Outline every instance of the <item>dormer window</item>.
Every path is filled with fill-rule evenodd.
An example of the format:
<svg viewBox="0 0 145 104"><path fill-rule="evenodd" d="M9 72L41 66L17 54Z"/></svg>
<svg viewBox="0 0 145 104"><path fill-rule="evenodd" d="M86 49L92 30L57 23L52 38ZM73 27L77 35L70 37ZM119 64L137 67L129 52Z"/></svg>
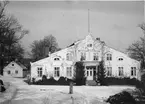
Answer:
<svg viewBox="0 0 145 104"><path fill-rule="evenodd" d="M54 58L55 61L58 61L60 59L58 58Z"/></svg>
<svg viewBox="0 0 145 104"><path fill-rule="evenodd" d="M87 44L87 47L92 47L92 44Z"/></svg>

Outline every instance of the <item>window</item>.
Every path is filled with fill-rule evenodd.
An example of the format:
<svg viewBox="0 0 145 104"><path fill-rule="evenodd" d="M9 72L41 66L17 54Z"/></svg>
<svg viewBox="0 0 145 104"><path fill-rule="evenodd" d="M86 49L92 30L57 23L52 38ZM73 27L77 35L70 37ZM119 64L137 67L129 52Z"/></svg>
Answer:
<svg viewBox="0 0 145 104"><path fill-rule="evenodd" d="M39 67L37 70L38 73L38 77L42 77L42 67Z"/></svg>
<svg viewBox="0 0 145 104"><path fill-rule="evenodd" d="M86 72L87 70L87 76L93 76L93 68L87 68Z"/></svg>
<svg viewBox="0 0 145 104"><path fill-rule="evenodd" d="M9 74L11 74L11 71L6 72Z"/></svg>
<svg viewBox="0 0 145 104"><path fill-rule="evenodd" d="M18 74L18 70L15 70L15 73Z"/></svg>
<svg viewBox="0 0 145 104"><path fill-rule="evenodd" d="M72 59L72 54L71 53L67 53L66 58L66 60L71 61Z"/></svg>
<svg viewBox="0 0 145 104"><path fill-rule="evenodd" d="M54 77L59 77L60 75L60 67L54 67Z"/></svg>
<svg viewBox="0 0 145 104"><path fill-rule="evenodd" d="M131 67L131 76L136 76L136 67Z"/></svg>
<svg viewBox="0 0 145 104"><path fill-rule="evenodd" d="M112 76L112 67L107 67L107 76Z"/></svg>
<svg viewBox="0 0 145 104"><path fill-rule="evenodd" d="M60 59L58 58L54 58L55 61L58 61Z"/></svg>
<svg viewBox="0 0 145 104"><path fill-rule="evenodd" d="M110 60L112 60L112 54L107 54L107 58L108 62Z"/></svg>
<svg viewBox="0 0 145 104"><path fill-rule="evenodd" d="M93 57L94 60L98 60L98 54L96 53L94 53L94 59Z"/></svg>
<svg viewBox="0 0 145 104"><path fill-rule="evenodd" d="M81 59L79 60L86 60L86 54L87 53L83 52L81 54Z"/></svg>
<svg viewBox="0 0 145 104"><path fill-rule="evenodd" d="M119 76L123 76L124 75L123 68L124 67L118 67L119 71Z"/></svg>
<svg viewBox="0 0 145 104"><path fill-rule="evenodd" d="M87 47L92 47L92 44L87 44Z"/></svg>
<svg viewBox="0 0 145 104"><path fill-rule="evenodd" d="M122 58L118 58L119 61L122 61L124 59Z"/></svg>
<svg viewBox="0 0 145 104"><path fill-rule="evenodd" d="M72 75L72 67L67 67L66 71L67 69L67 77L71 77Z"/></svg>

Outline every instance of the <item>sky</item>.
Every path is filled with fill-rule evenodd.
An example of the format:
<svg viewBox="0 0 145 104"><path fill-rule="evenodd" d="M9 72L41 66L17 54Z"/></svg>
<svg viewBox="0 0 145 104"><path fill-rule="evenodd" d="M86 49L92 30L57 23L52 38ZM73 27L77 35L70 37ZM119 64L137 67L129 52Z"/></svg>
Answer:
<svg viewBox="0 0 145 104"><path fill-rule="evenodd" d="M88 35L88 8L90 11L90 32L93 37L96 38L98 37L108 45L120 51L121 51L125 52L128 46L132 43L139 39L143 34L142 30L137 26L142 23L145 19L144 14L144 2L142 1L76 1L78 0L72 1L67 1L69 0L65 1L10 1L6 9L6 13L14 15L18 20L25 30L26 29L27 29L31 32L25 36L21 41L22 44L26 51L26 52L30 52L31 50L30 46L34 40L38 40L42 39L46 36L51 34L56 37L58 44L60 48L64 48L68 46L77 40L82 39L87 35Z"/></svg>

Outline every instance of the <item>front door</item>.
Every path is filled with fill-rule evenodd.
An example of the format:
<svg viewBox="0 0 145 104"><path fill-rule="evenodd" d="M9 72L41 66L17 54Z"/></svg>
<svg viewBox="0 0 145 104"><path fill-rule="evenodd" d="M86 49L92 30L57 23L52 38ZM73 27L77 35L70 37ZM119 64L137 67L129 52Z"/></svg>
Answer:
<svg viewBox="0 0 145 104"><path fill-rule="evenodd" d="M96 75L96 66L86 66L86 68L87 74L86 72L87 76L87 80L94 80L94 79Z"/></svg>

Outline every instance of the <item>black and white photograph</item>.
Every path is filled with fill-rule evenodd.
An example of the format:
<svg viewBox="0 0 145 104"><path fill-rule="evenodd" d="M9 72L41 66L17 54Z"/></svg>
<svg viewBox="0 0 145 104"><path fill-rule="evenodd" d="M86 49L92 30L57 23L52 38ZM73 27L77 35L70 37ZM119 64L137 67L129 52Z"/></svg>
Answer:
<svg viewBox="0 0 145 104"><path fill-rule="evenodd" d="M26 0L0 0L0 104L145 104L145 14L145 0L67 0Z"/></svg>

